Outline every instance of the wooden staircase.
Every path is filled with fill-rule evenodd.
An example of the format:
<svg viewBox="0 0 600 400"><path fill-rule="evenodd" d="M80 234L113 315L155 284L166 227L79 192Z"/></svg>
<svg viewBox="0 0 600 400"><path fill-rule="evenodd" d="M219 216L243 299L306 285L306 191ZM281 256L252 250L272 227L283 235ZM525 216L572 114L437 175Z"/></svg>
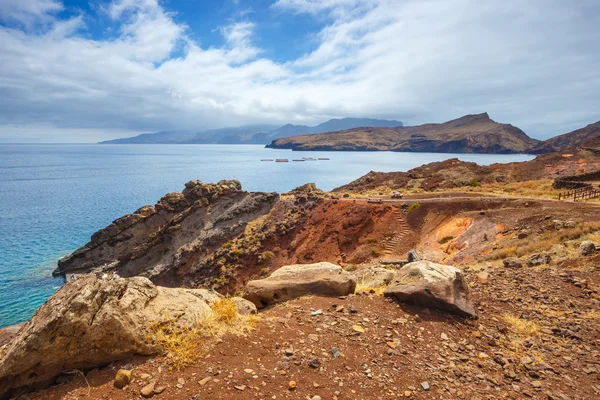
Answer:
<svg viewBox="0 0 600 400"><path fill-rule="evenodd" d="M385 239L384 246L385 247L384 254L386 256L390 256L397 253L402 240L410 231L410 229L405 220L400 210L396 206L393 209L393 218L398 222L399 226L399 230L395 232L391 238Z"/></svg>

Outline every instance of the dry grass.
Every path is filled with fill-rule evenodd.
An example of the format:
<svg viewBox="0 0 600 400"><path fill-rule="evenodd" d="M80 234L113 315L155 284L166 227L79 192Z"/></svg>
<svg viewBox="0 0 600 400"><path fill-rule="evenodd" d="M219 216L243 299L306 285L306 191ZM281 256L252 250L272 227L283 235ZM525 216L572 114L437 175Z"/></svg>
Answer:
<svg viewBox="0 0 600 400"><path fill-rule="evenodd" d="M505 313L500 317L508 324L509 333L506 337L504 346L510 351L512 357L519 358L526 356L532 357L535 363L540 363L544 361L543 354L537 349L541 343L540 334L540 327L534 322L525 320L509 313Z"/></svg>
<svg viewBox="0 0 600 400"><path fill-rule="evenodd" d="M510 326L510 330L514 333L520 337L528 337L535 336L539 334L539 326L533 322L522 319L514 315L508 313L502 314L502 319Z"/></svg>
<svg viewBox="0 0 600 400"><path fill-rule="evenodd" d="M166 355L171 365L178 370L197 363L203 356L210 342L227 334L244 335L254 329L258 317L253 315L249 316L240 315L236 304L231 298L223 298L211 303L211 309L198 320L188 326L180 326L175 318L167 317L150 325L151 334L149 339L160 347Z"/></svg>
<svg viewBox="0 0 600 400"><path fill-rule="evenodd" d="M551 230L540 236L532 235L525 239L519 240L518 244L503 247L487 256L485 260L496 260L503 259L507 257L520 257L543 251L550 250L554 245L581 238L585 236L588 238L593 237L598 237L597 233L600 229L600 222L596 221L584 222L572 228L566 228L559 230Z"/></svg>
<svg viewBox="0 0 600 400"><path fill-rule="evenodd" d="M354 293L364 292L368 293L372 293L379 296L382 296L389 285L384 284L375 286L367 282L364 275L363 275L360 280L357 284Z"/></svg>
<svg viewBox="0 0 600 400"><path fill-rule="evenodd" d="M372 293L376 295L381 296L383 295L388 286L386 285L376 286L372 286L364 284L361 282L356 285L355 293L364 292L368 293Z"/></svg>

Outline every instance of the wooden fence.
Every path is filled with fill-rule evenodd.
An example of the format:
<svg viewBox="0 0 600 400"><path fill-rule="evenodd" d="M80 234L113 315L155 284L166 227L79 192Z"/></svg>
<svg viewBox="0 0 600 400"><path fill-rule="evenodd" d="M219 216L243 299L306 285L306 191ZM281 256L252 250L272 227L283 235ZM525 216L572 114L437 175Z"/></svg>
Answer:
<svg viewBox="0 0 600 400"><path fill-rule="evenodd" d="M600 197L600 190L592 189L590 190L584 191L578 194L575 194L573 199L575 201L579 199L583 200L588 199L590 199Z"/></svg>
<svg viewBox="0 0 600 400"><path fill-rule="evenodd" d="M594 189L591 185L586 187L559 193L558 198L560 200L564 200L572 198L575 201L579 199L580 200L590 199L600 197L600 190Z"/></svg>

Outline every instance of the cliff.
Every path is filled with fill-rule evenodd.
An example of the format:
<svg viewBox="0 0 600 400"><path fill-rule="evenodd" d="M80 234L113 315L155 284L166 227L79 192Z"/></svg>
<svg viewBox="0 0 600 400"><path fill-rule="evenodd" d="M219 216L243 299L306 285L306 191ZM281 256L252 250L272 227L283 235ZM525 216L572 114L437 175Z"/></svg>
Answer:
<svg viewBox="0 0 600 400"><path fill-rule="evenodd" d="M332 132L320 134L296 136L275 140L266 147L302 150L380 151L440 152L467 153L496 153L500 154L515 153L542 153L552 151L551 147L545 143L529 137L521 130L509 124L501 124L490 119L487 113L473 115L469 115L441 124L428 124L410 127L380 128L373 127L352 129L338 132Z"/></svg>
<svg viewBox="0 0 600 400"><path fill-rule="evenodd" d="M55 275L67 275L97 271L114 271L124 277L143 275L155 281L165 282L169 284L178 283L193 262L199 263L221 245L244 231L245 224L267 213L279 197L276 193L249 193L241 190L239 181L230 180L212 184L204 184L199 181L187 182L182 193L168 193L155 206L144 206L132 214L121 217L105 228L95 233L87 244L73 253L59 260Z"/></svg>

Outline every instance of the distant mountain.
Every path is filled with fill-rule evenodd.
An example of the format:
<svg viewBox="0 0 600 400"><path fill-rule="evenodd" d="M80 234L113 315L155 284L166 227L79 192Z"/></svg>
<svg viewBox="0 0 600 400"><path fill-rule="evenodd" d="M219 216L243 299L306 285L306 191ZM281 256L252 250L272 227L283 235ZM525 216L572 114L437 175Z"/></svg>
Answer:
<svg viewBox="0 0 600 400"><path fill-rule="evenodd" d="M238 127L217 129L209 130L198 133L191 138L176 142L182 144L263 144L262 142L256 143L254 137L271 131L278 127L274 125L263 125L257 124Z"/></svg>
<svg viewBox="0 0 600 400"><path fill-rule="evenodd" d="M558 150L579 146L582 147L600 147L600 121L595 123L586 126L586 127L561 135L548 139L544 142Z"/></svg>
<svg viewBox="0 0 600 400"><path fill-rule="evenodd" d="M401 151L424 152L468 153L542 153L552 151L552 147L545 143L529 137L522 130L509 124L501 124L492 120L487 113L466 116L440 124L430 124L408 127L383 128L379 127L358 128L326 133L288 137L275 140L266 147L299 150L334 150L357 151Z"/></svg>
<svg viewBox="0 0 600 400"><path fill-rule="evenodd" d="M402 126L402 121L362 118L345 118L341 119L332 119L316 126L295 125L289 124L279 127L272 125L260 124L209 130L195 133L184 131L173 131L141 134L135 137L111 140L100 142L102 144L147 144L151 143L192 144L267 144L276 139L295 135L320 133L368 126L377 127L395 127Z"/></svg>
<svg viewBox="0 0 600 400"><path fill-rule="evenodd" d="M133 137L109 140L101 142L99 144L163 144L174 143L194 137L195 133L187 131L161 131L154 133L146 133Z"/></svg>

